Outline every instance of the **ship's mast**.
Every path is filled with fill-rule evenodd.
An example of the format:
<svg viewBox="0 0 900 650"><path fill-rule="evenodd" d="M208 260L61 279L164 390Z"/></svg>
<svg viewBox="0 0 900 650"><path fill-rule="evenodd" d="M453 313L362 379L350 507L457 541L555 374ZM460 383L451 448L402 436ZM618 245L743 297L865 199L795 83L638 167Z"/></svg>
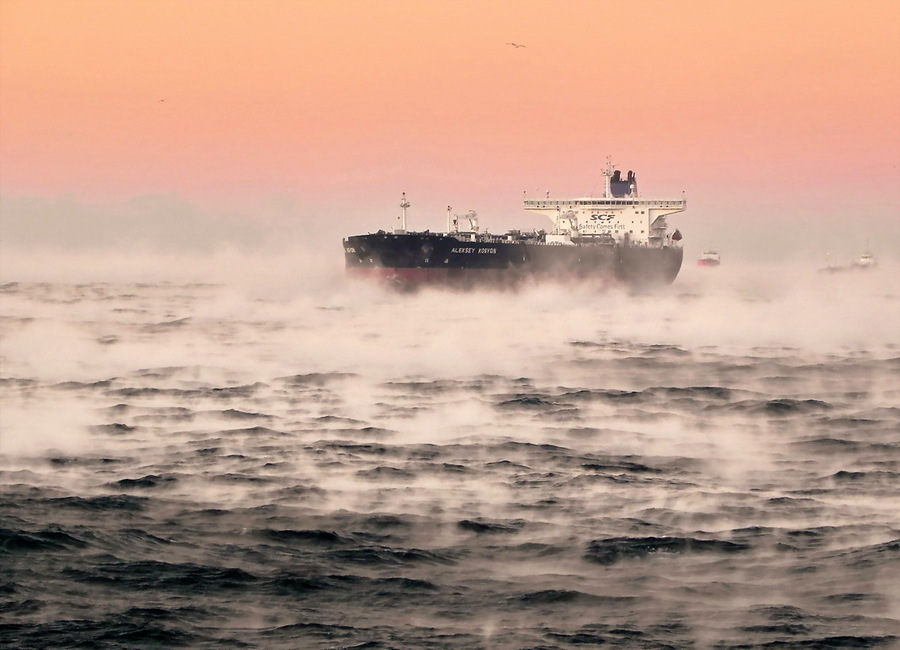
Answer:
<svg viewBox="0 0 900 650"><path fill-rule="evenodd" d="M394 229L394 234L405 234L407 229L407 210L410 206L409 202L406 198L404 191L402 194L402 199L400 204L401 210L398 227Z"/></svg>

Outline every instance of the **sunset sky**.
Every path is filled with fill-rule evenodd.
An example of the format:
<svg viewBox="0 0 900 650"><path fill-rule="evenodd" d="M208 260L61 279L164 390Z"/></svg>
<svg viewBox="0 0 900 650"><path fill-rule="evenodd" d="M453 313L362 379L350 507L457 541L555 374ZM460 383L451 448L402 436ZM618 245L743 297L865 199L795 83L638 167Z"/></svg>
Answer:
<svg viewBox="0 0 900 650"><path fill-rule="evenodd" d="M856 256L868 245L881 257L900 257L900 7L896 0L368 0L50 0L0 0L0 187L4 246L41 247L68 237L79 246L135 233L152 242L263 241L268 233L314 233L340 253L340 236L389 227L403 190L410 197L412 227L441 229L447 204L462 212L473 208L491 230L543 226L539 217L521 212L522 194L585 195L600 192L607 157L624 170L635 169L643 196L688 197L688 211L672 219L692 253L711 246L740 258L791 254Z"/></svg>

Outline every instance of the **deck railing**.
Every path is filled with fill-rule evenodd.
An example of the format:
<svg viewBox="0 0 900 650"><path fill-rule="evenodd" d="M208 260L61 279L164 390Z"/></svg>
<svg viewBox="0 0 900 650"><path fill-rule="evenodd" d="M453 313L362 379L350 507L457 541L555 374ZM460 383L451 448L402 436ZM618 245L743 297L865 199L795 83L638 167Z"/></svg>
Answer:
<svg viewBox="0 0 900 650"><path fill-rule="evenodd" d="M581 206L586 207L610 207L638 205L665 208L686 209L686 200L619 199L525 199L524 204L524 209L553 209L561 207Z"/></svg>

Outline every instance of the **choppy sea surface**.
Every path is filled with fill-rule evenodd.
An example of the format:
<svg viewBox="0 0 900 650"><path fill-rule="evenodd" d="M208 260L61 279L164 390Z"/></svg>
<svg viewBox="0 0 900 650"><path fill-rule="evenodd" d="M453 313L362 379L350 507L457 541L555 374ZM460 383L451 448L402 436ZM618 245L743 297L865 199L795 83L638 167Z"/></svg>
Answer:
<svg viewBox="0 0 900 650"><path fill-rule="evenodd" d="M773 269L764 274L722 269L684 269L676 284L661 293L639 295L544 285L514 293L389 293L341 282L266 295L247 284L127 283L5 283L0 289L0 646L22 648L586 648L852 648L900 646L900 287L889 270L828 275Z"/></svg>

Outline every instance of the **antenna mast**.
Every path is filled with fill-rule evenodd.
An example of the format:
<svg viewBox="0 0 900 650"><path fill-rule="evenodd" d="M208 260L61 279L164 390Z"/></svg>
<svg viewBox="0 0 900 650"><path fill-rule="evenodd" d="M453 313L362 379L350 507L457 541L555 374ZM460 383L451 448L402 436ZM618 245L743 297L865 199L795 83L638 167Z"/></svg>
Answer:
<svg viewBox="0 0 900 650"><path fill-rule="evenodd" d="M613 166L611 156L607 156L607 167L604 173L605 179L605 183L604 198L609 198L612 196L611 185L611 179L613 172Z"/></svg>
<svg viewBox="0 0 900 650"><path fill-rule="evenodd" d="M401 210L401 214L399 218L399 226L394 231L395 234L405 234L407 229L407 210L410 206L409 202L406 198L404 191L402 194L402 199L400 204Z"/></svg>

